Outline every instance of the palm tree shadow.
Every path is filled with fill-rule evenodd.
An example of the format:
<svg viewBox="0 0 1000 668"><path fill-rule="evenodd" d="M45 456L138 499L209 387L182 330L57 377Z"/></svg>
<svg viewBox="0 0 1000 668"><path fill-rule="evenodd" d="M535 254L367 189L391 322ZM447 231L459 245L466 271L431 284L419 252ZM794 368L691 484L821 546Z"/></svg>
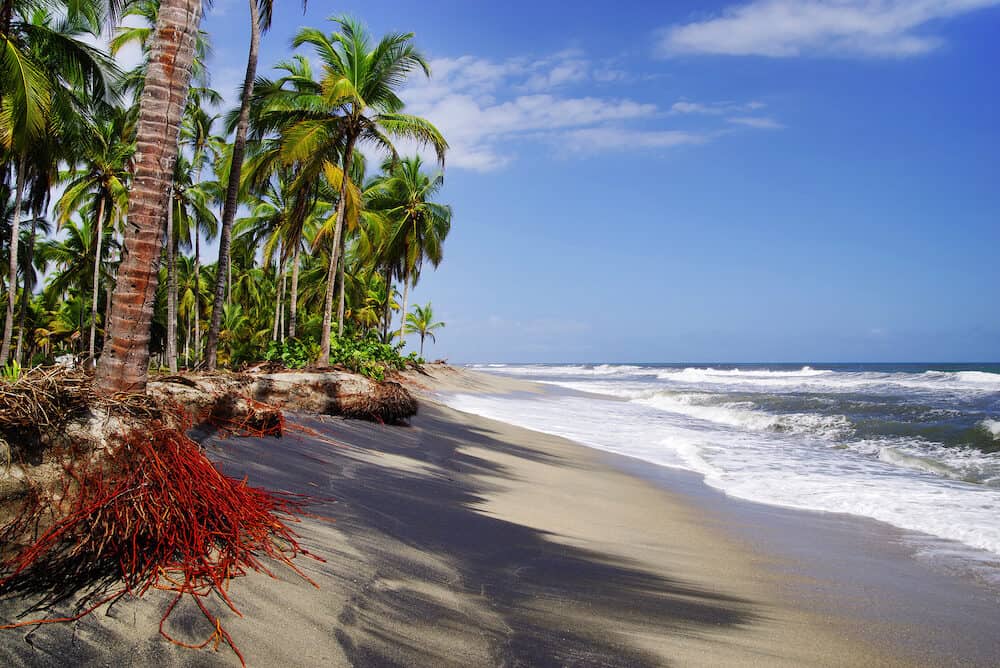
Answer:
<svg viewBox="0 0 1000 668"><path fill-rule="evenodd" d="M219 455L231 474L266 478L269 485L297 493L316 494L308 482L325 478L328 491L337 498L337 505L327 512L337 517L337 526L376 569L376 580L409 583L413 586L379 587L375 581L361 587L341 613L335 636L354 665L428 665L455 658L435 655L427 643L415 642L400 630L427 623L461 637L477 624L466 613L433 598L418 584L443 578L415 555L430 555L447 563L457 575L447 585L477 599L502 619L502 624L481 624L475 631L488 638L497 665L662 665L662 660L633 647L616 631L623 625L651 636L678 634L699 636L724 628L742 627L757 619L751 601L649 572L621 558L557 542L551 534L479 512L488 488L477 473L503 478L512 475L503 466L468 453L469 443L519 457L558 461L556 457L509 443L484 432L449 422L437 408L425 406L411 429L332 419L301 418L299 422L335 439L333 443L295 437L254 449L252 458L238 444ZM379 453L407 458L420 465L415 469L378 465ZM411 658L399 664L401 654Z"/></svg>

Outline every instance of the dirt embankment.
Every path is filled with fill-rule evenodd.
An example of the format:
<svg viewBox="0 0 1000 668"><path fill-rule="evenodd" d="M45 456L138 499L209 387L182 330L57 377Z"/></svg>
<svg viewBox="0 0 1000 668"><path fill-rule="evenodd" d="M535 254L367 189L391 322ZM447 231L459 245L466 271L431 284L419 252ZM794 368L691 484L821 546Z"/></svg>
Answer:
<svg viewBox="0 0 1000 668"><path fill-rule="evenodd" d="M122 433L153 414L177 423L175 427L212 427L267 430L280 423L283 411L313 414L334 415L385 423L402 423L417 412L417 401L401 384L390 381L379 382L343 371L191 374L153 377L148 386L146 396L127 400L119 398L103 399L93 395L87 376L75 370L41 369L27 372L16 382L0 386L0 525L5 521L5 507L23 496L32 485L49 486L62 477L66 459L99 456L109 434Z"/></svg>

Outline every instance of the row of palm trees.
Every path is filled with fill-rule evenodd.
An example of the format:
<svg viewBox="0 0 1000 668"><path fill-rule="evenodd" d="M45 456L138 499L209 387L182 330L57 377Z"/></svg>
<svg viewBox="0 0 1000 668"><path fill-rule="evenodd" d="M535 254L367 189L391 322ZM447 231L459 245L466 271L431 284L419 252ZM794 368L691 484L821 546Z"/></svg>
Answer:
<svg viewBox="0 0 1000 668"><path fill-rule="evenodd" d="M277 78L257 76L257 50L274 12L273 0L249 0L253 30L240 108L222 116L212 113L219 99L204 63L209 37L199 30L201 0L0 0L0 212L5 233L0 236L0 255L7 260L6 309L0 362L40 360L68 351L98 360L97 386L107 391L142 390L150 359L173 370L181 366L236 364L258 358L271 341L310 337L319 342L319 365L328 364L332 336L376 336L388 341L415 330L422 342L438 328L429 304L408 314L409 294L426 264L437 267L451 223L451 208L438 201L444 175L417 156L399 156L393 142L400 138L427 145L443 166L447 143L430 121L404 113L399 93L408 76L430 70L408 34L391 34L376 41L354 19L333 18L333 32L303 27L293 41L321 65L316 72L303 52L276 66ZM147 57L133 72L120 72L108 57L85 42L127 16L140 26L116 29L111 50L136 42ZM202 244L219 238L218 261L204 263ZM62 187L51 222L46 215L54 187ZM363 156L381 152L384 158L376 167ZM391 323L396 310L401 313L398 329Z"/></svg>

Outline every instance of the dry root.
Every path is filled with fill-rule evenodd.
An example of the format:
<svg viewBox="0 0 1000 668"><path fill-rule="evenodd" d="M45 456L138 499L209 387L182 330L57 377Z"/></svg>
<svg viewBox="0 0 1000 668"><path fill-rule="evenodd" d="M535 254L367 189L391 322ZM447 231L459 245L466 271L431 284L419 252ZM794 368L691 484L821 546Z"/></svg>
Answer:
<svg viewBox="0 0 1000 668"><path fill-rule="evenodd" d="M0 545L19 546L0 563L0 594L34 597L37 602L28 613L74 597L79 602L72 616L10 622L0 629L75 620L128 594L139 597L152 588L175 593L160 622L160 634L183 647L199 648L227 643L243 662L243 658L210 603L218 596L235 615L239 613L228 593L229 580L255 570L269 573L266 561L284 563L306 578L291 561L296 555L307 554L288 525L302 509L303 499L269 492L224 475L208 460L201 448L179 429L154 418L142 418L131 432L113 438L104 457L75 453L64 461L65 476L60 487L46 492L33 486L24 497L21 511L0 530ZM204 642L185 642L171 637L166 625L173 609L187 596L205 615L210 631ZM184 422L180 417L172 416L170 422Z"/></svg>
<svg viewBox="0 0 1000 668"><path fill-rule="evenodd" d="M417 402L409 392L398 383L390 381L374 384L372 392L349 395L343 395L338 398L340 414L348 418L361 419L393 424L402 422L417 413Z"/></svg>

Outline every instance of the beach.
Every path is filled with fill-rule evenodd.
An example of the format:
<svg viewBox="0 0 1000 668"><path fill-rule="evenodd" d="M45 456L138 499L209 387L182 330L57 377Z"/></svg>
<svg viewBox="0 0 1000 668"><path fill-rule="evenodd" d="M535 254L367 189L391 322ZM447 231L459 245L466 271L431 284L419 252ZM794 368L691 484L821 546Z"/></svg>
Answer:
<svg viewBox="0 0 1000 668"><path fill-rule="evenodd" d="M795 511L736 500L706 486L698 476L591 449L574 442L447 408L437 398L454 392L532 396L547 391L541 385L432 364L423 374L410 373L406 382L420 397L420 411L407 427L289 414L293 426L280 439L206 439L207 450L225 472L257 486L311 497L310 513L296 526L304 547L323 561L299 557L295 563L317 586L277 564L272 578L258 572L231 582L229 594L244 617L225 616L223 622L250 666L444 665L467 666L526 665L637 666L680 665L843 666L992 665L1000 654L1000 621L995 593L964 578L935 570L909 557L895 529L873 521L841 515ZM187 650L167 643L155 632L168 597L155 595L121 602L77 622L4 632L0 639L0 663L7 665L239 665L232 651ZM209 634L196 610L182 610L169 621L171 633L190 642Z"/></svg>

